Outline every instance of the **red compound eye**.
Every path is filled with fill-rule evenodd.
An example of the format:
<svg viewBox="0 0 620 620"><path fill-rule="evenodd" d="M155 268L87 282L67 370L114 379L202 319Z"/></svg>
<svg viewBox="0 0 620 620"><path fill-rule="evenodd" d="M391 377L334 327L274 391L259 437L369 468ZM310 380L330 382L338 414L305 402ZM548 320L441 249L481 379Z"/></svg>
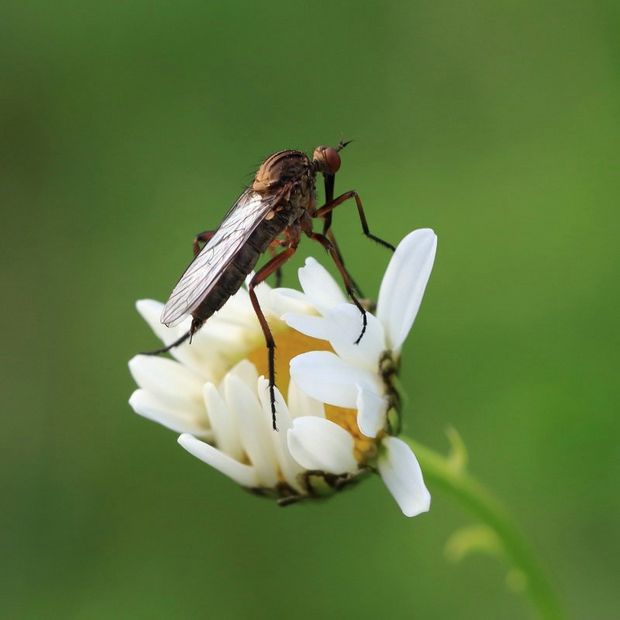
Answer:
<svg viewBox="0 0 620 620"><path fill-rule="evenodd" d="M323 152L326 164L327 169L330 174L335 174L339 169L341 165L341 159L335 148L327 147Z"/></svg>
<svg viewBox="0 0 620 620"><path fill-rule="evenodd" d="M337 150L331 147L322 146L316 148L313 155L313 159L317 163L320 170L325 173L334 174L338 171L341 165L341 159Z"/></svg>

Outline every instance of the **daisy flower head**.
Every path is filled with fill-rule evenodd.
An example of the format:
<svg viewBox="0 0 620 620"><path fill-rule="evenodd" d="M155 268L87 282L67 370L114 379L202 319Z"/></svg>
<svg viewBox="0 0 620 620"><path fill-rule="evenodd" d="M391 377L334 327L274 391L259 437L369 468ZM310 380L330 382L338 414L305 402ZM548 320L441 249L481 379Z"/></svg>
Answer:
<svg viewBox="0 0 620 620"><path fill-rule="evenodd" d="M256 290L276 341L276 406L279 432L272 431L265 342L246 290L242 289L194 335L193 341L170 350L173 359L136 355L128 365L139 387L130 397L130 405L138 413L180 433L178 442L190 453L254 492L276 498L281 504L330 495L369 474L378 472L405 515L414 516L429 509L430 497L417 461L408 444L398 438L401 417L398 375L401 348L416 317L433 265L437 238L431 229L420 229L408 234L397 247L382 280L375 314L367 313L367 328L357 344L362 324L359 310L347 300L339 285L318 262L310 257L298 272L302 291L260 285ZM159 323L162 304L142 299L136 308L166 345L188 330L189 321L169 330Z"/></svg>

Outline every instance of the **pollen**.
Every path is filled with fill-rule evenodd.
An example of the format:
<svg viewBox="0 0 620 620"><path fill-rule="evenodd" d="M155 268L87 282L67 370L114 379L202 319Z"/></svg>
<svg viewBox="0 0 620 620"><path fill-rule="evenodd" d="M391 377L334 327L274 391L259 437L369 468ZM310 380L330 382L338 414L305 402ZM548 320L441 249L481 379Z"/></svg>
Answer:
<svg viewBox="0 0 620 620"><path fill-rule="evenodd" d="M276 342L275 371L276 385L283 395L287 395L290 381L290 373L289 366L291 359L300 354L312 351L334 351L328 342L312 338L285 326L280 329L272 329ZM348 431L354 437L354 451L356 459L363 466L376 456L376 441L363 435L360 431L357 424L357 410L324 404L326 418ZM265 346L259 346L248 353L247 359L255 365L259 375L268 376L268 370L267 351Z"/></svg>

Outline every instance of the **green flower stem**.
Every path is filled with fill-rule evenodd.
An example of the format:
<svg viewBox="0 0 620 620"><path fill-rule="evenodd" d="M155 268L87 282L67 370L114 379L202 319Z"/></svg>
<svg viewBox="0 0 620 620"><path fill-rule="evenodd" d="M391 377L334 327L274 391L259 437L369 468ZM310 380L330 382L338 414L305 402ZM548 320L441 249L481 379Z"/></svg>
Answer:
<svg viewBox="0 0 620 620"><path fill-rule="evenodd" d="M539 617L546 620L561 620L565 618L557 597L531 549L510 515L501 503L485 488L466 471L464 467L454 460L439 453L406 437L400 437L408 443L416 455L427 482L449 493L475 515L496 534L507 558L514 568L521 572L525 580L525 588L538 611Z"/></svg>

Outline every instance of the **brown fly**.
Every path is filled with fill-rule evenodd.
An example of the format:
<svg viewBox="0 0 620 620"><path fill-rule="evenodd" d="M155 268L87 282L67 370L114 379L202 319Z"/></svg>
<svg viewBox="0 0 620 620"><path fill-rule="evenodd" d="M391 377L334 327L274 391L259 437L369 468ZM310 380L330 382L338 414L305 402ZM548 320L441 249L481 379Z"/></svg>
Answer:
<svg viewBox="0 0 620 620"><path fill-rule="evenodd" d="M273 427L276 431L275 386L275 346L274 339L255 292L256 286L274 273L279 277L281 267L297 250L302 232L322 245L330 255L342 277L347 293L362 315L362 328L356 343L361 340L367 325L366 312L355 293L356 286L345 266L331 229L332 213L335 208L351 198L355 201L364 235L394 251L392 245L370 233L361 200L356 191L347 191L334 199L335 175L341 165L340 152L349 142L341 142L337 148L322 146L316 147L311 160L305 153L295 150L284 150L269 156L258 169L251 187L244 191L226 215L218 229L199 234L194 241L194 258L175 286L162 312L161 322L170 328L188 316L192 316L191 328L172 344L147 354L162 354L192 338L193 334L238 291L262 254L269 249L276 254L253 276L248 286L249 296L265 337L268 355L269 385ZM325 204L316 208L316 176L320 173L324 176ZM323 233L312 231L315 218L323 219Z"/></svg>

